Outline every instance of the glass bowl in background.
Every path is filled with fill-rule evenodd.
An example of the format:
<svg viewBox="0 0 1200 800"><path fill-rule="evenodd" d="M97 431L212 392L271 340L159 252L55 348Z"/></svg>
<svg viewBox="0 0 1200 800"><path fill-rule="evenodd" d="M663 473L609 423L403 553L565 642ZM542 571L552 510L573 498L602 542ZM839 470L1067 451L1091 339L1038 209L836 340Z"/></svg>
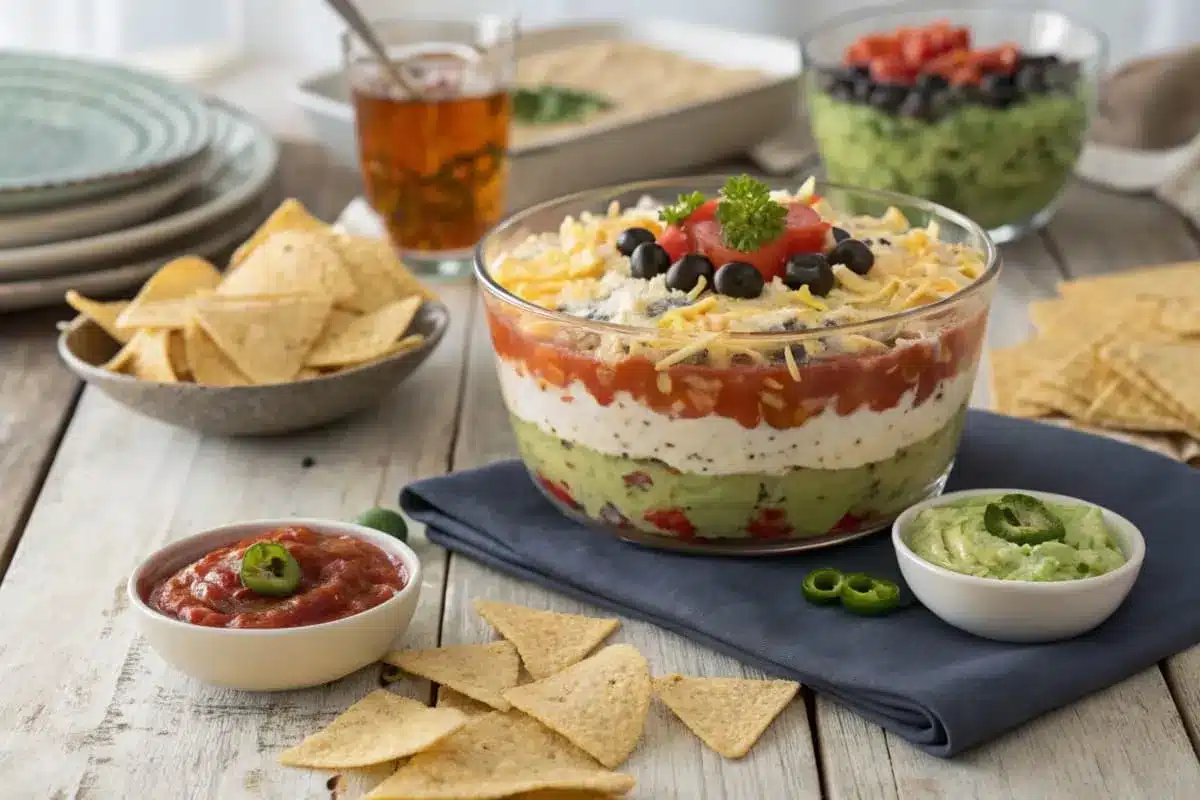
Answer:
<svg viewBox="0 0 1200 800"><path fill-rule="evenodd" d="M1101 33L1054 11L993 8L963 10L894 6L841 15L808 33L802 41L808 112L826 175L831 181L915 195L957 210L985 227L997 243L1011 241L1047 223L1080 155L1095 102L1097 80L1106 56L1106 41ZM1025 57L1007 77L991 75L975 86L931 78L890 76L844 65L845 49L863 37L928 26L940 21L970 30L972 48L993 48L1013 43Z"/></svg>
<svg viewBox="0 0 1200 800"><path fill-rule="evenodd" d="M540 489L563 513L627 540L671 549L736 554L791 551L843 541L886 527L904 508L941 492L955 454L976 369L1000 260L984 230L961 214L920 199L819 183L816 191L836 209L878 216L895 206L915 227L936 221L944 240L968 243L983 253L987 269L974 283L948 299L865 323L792 332L719 334L622 325L570 315L530 303L501 286L492 272L497 260L531 236L559 232L566 218L609 213L613 202L627 208L647 196L662 204L693 190L715 197L725 178L709 177L648 182L583 192L535 206L506 220L483 239L476 252L476 273L481 282L502 391L523 461Z"/></svg>

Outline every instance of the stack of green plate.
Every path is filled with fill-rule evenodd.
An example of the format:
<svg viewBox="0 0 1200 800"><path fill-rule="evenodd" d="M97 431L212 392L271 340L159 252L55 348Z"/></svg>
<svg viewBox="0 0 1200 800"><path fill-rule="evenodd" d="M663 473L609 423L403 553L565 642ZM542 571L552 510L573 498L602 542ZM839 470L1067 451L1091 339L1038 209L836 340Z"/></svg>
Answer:
<svg viewBox="0 0 1200 800"><path fill-rule="evenodd" d="M0 53L0 313L59 302L68 288L92 295L128 293L165 261L187 253L213 257L246 236L268 210L264 205L278 161L278 148L269 133L250 117L159 77L107 64L25 53Z"/></svg>

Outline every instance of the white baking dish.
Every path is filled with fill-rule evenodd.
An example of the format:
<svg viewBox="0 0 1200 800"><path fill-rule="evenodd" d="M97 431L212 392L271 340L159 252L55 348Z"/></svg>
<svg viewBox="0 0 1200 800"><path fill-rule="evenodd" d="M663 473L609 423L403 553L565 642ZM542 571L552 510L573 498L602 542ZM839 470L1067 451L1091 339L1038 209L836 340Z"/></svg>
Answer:
<svg viewBox="0 0 1200 800"><path fill-rule="evenodd" d="M525 30L518 44L518 57L596 40L635 41L724 67L758 69L768 76L764 82L743 91L632 120L593 125L562 139L514 149L509 208L517 209L580 189L670 174L742 154L792 123L800 110L800 54L798 44L792 40L669 21L635 20L590 22ZM341 70L319 74L303 81L293 92L293 100L306 112L320 139L348 165L357 165L353 112Z"/></svg>

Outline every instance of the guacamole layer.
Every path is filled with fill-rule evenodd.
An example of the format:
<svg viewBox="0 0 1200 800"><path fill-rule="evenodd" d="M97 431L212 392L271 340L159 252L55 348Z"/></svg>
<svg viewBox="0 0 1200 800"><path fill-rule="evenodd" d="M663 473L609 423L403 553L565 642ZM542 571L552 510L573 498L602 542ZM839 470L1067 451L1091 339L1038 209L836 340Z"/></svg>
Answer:
<svg viewBox="0 0 1200 800"><path fill-rule="evenodd" d="M829 180L840 183L905 193L931 200L966 214L987 229L1026 221L1051 205L1065 184L1080 154L1087 124L1087 105L1079 94L1057 93L1033 96L1003 109L968 103L933 121L898 116L861 103L844 101L815 90L808 97L813 129Z"/></svg>
<svg viewBox="0 0 1200 800"><path fill-rule="evenodd" d="M1109 530L1099 509L1092 506L1045 503L1048 510L1062 521L1065 529L1065 538L1033 545L1015 543L989 533L984 522L985 508L997 497L971 497L951 504L925 509L913 520L911 531L905 532L905 541L918 556L938 566L967 575L1015 581L1066 581L1102 575L1119 568L1127 560Z"/></svg>
<svg viewBox="0 0 1200 800"><path fill-rule="evenodd" d="M712 475L681 472L658 460L625 458L600 452L547 434L535 424L511 417L521 457L545 492L583 515L616 527L681 538L750 538L773 539L817 536L835 531L882 527L905 508L933 494L952 463L966 412L962 410L936 434L900 450L889 459L850 469L798 468L782 473Z"/></svg>

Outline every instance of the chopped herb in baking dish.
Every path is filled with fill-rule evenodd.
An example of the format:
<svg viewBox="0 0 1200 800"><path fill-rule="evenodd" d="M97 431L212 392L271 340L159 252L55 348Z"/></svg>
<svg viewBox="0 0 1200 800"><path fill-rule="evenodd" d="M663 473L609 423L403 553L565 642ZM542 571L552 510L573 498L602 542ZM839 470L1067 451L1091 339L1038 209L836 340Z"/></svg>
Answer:
<svg viewBox="0 0 1200 800"><path fill-rule="evenodd" d="M523 87L516 89L512 94L513 115L518 122L529 124L553 124L579 121L591 113L610 109L614 105L608 98L594 93L551 85L542 85L534 88Z"/></svg>

